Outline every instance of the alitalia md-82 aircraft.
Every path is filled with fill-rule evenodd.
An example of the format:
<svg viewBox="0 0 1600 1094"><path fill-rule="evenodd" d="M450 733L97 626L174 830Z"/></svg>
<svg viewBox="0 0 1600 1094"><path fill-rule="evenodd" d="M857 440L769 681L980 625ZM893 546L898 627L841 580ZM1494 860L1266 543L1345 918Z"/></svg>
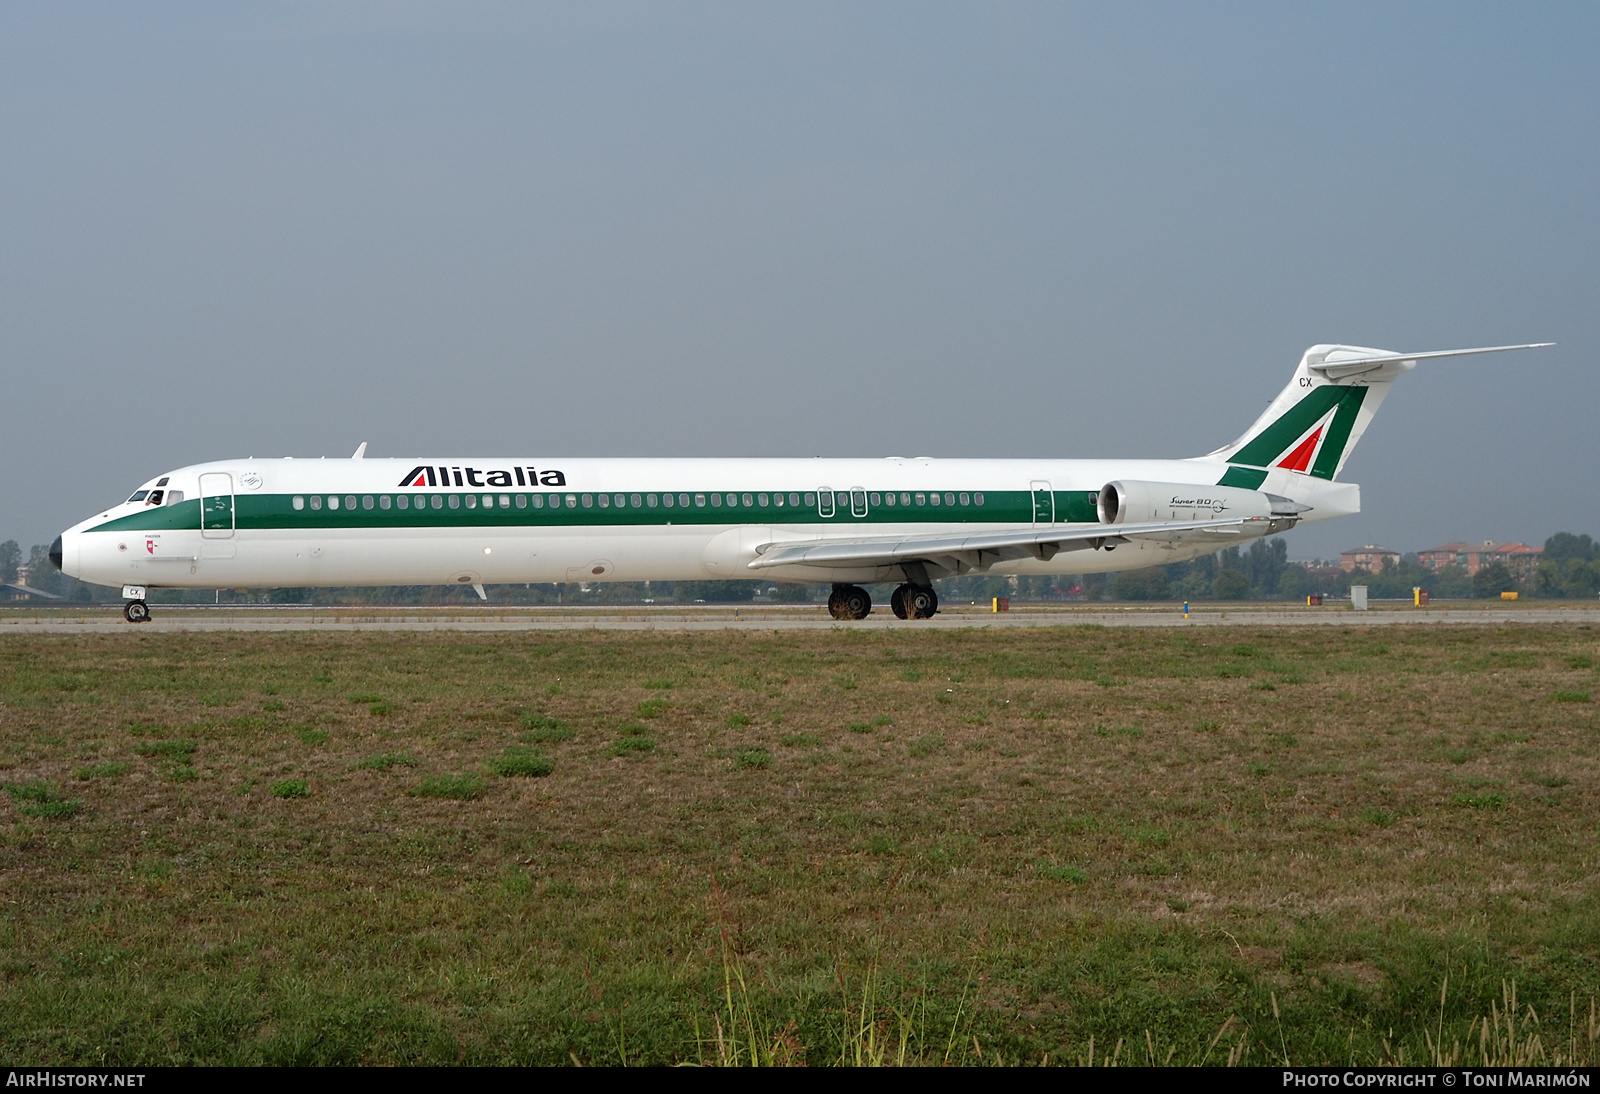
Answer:
<svg viewBox="0 0 1600 1094"><path fill-rule="evenodd" d="M364 458L365 442L350 460L238 459L182 467L147 481L125 501L76 525L54 540L50 557L66 574L91 582L122 587L129 622L148 620L146 589L460 584L485 597L484 584L753 578L832 583L829 610L837 619L862 619L873 605L861 584L898 581L890 606L900 618L929 618L938 610L933 579L969 573L1066 574L1131 569L1192 558L1311 521L1359 512L1359 485L1337 481L1339 472L1396 378L1423 360L1551 345L1536 344L1406 354L1338 344L1307 349L1287 386L1241 438L1203 457L1169 460L960 459L772 459Z"/></svg>

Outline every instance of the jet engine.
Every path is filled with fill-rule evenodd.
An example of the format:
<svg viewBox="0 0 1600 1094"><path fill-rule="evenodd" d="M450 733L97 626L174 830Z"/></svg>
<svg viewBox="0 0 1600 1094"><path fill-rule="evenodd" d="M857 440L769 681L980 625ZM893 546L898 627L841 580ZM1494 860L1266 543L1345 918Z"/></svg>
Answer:
<svg viewBox="0 0 1600 1094"><path fill-rule="evenodd" d="M1193 521L1232 517L1293 521L1311 508L1286 497L1262 491L1228 487L1129 480L1109 482L1098 492L1096 500L1100 522L1109 525Z"/></svg>

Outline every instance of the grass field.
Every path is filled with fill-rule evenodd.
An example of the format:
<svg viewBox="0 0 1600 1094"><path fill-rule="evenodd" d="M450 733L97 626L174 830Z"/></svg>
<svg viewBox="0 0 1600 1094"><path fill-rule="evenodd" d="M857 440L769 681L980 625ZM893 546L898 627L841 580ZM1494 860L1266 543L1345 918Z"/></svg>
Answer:
<svg viewBox="0 0 1600 1094"><path fill-rule="evenodd" d="M1596 1055L1600 912L1596 889L1600 631L1584 627L1060 630L513 635L140 635L0 639L0 1055L14 1063L677 1062L1203 1062L1588 1061Z"/></svg>

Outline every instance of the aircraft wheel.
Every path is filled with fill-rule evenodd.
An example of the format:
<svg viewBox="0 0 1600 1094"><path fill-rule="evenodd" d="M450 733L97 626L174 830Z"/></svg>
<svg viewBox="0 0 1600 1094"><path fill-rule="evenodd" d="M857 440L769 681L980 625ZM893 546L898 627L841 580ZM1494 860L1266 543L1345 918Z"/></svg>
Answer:
<svg viewBox="0 0 1600 1094"><path fill-rule="evenodd" d="M938 598L933 588L929 586L908 586L904 602L911 618L922 619L932 618L938 612Z"/></svg>
<svg viewBox="0 0 1600 1094"><path fill-rule="evenodd" d="M905 619L909 618L906 602L906 594L910 586L900 585L894 591L891 597L891 608L895 616L900 619Z"/></svg>
<svg viewBox="0 0 1600 1094"><path fill-rule="evenodd" d="M147 604L141 600L134 600L127 603L124 608L124 615L126 620L131 623L141 623L149 620L150 614Z"/></svg>
<svg viewBox="0 0 1600 1094"><path fill-rule="evenodd" d="M858 620L866 618L870 614L872 607L871 598L867 591L857 586L848 586L844 591L843 596L844 618Z"/></svg>
<svg viewBox="0 0 1600 1094"><path fill-rule="evenodd" d="M844 601L846 590L850 587L841 585L833 585L828 601L828 609L833 619L842 620L847 618Z"/></svg>

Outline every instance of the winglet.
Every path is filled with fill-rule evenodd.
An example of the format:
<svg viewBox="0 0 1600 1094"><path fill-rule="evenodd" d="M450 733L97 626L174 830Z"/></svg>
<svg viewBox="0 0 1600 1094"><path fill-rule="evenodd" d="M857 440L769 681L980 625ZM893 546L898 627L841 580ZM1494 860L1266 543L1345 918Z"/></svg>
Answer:
<svg viewBox="0 0 1600 1094"><path fill-rule="evenodd" d="M351 458L357 460L364 459L368 443L364 440L356 449Z"/></svg>

